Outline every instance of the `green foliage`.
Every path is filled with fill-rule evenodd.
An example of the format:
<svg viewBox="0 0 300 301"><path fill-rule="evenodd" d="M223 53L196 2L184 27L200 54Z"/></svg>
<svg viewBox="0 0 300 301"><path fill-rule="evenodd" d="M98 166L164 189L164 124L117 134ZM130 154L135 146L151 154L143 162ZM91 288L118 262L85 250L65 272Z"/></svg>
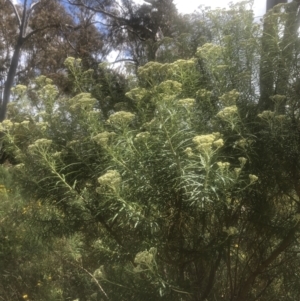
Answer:
<svg viewBox="0 0 300 301"><path fill-rule="evenodd" d="M258 111L257 106L259 97L257 89L262 39L261 27L253 22L252 13L247 9L252 2L242 2L225 11L206 12L214 37L213 41L198 48L195 57L162 63L150 62L138 69L136 85L112 106L107 96L112 94L110 85L96 94L92 72L83 70L78 60L69 58L66 62L73 85L73 95L69 97L58 93L57 88L45 77L37 78L35 85L26 92L23 87L16 89L21 98L28 98L36 107L20 114L17 104L10 107L11 118L1 124L6 151L19 163L10 167L6 179L12 177L22 198L17 205L23 207L25 231L33 231L32 239L37 238L37 262L42 266L39 278L37 266L31 264L30 293L31 299L66 300L70 298L84 300L252 300L295 300L299 293L298 260L300 178L299 159L299 112L297 103L291 90L285 95L273 95L274 110ZM38 293L32 284L54 276L53 265L59 266L54 280ZM26 237L21 250L16 251L17 257L28 251L31 240ZM115 80L103 64L102 71L108 82ZM7 223L2 228L17 233L19 228L11 229ZM26 268L17 273L12 267L12 275L26 273ZM3 243L3 253L8 254L7 246ZM12 246L18 246L14 235ZM47 251L50 256L46 259L42 256ZM31 263L27 256L22 262ZM52 244L40 245L43 240ZM19 290L19 296L28 292Z"/></svg>

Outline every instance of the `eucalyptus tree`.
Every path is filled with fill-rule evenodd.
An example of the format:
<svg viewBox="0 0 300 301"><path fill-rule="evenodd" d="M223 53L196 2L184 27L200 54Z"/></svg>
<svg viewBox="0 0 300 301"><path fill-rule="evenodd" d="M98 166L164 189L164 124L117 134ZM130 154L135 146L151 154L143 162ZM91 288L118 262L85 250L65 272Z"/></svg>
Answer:
<svg viewBox="0 0 300 301"><path fill-rule="evenodd" d="M11 91L17 77L17 82L28 84L30 80L38 74L47 74L55 80L57 84L64 82L64 77L58 71L64 69L63 62L69 55L84 58L84 62L89 62L89 67L100 62L103 56L103 36L95 26L91 17L79 12L68 12L67 7L58 1L54 0L48 1L43 0L35 1L26 0L21 4L15 4L9 0L2 0L4 9L0 13L7 22L2 24L2 42L6 47L6 52L3 58L7 67L3 72L4 88L0 112L0 119L2 122L5 118L7 105L10 99ZM19 63L22 56L22 67ZM11 30L15 33L6 34Z"/></svg>
<svg viewBox="0 0 300 301"><path fill-rule="evenodd" d="M68 0L71 5L85 8L94 12L98 15L98 19L102 20L102 27L105 28L107 41L109 41L112 50L116 51L121 53L121 58L117 58L117 61L124 61L131 62L138 66L142 65L152 60L158 60L166 58L161 56L163 50L173 47L176 56L177 51L176 46L186 43L189 40L183 41L183 35L189 35L190 33L186 31L186 23L191 23L188 17L184 17L178 13L175 5L172 0L160 0L146 1L142 4L137 4L133 1L102 1ZM204 29L205 23L203 22L200 27Z"/></svg>
<svg viewBox="0 0 300 301"><path fill-rule="evenodd" d="M6 5L10 5L12 10L15 15L15 19L18 27L18 34L16 42L13 51L13 53L8 71L4 87L3 96L0 112L0 121L4 120L6 115L7 105L10 99L11 89L13 85L21 53L21 50L25 42L31 38L35 34L40 31L48 28L53 25L48 24L48 25L42 28L38 28L34 30L30 30L29 23L32 13L37 6L41 5L42 1L30 2L32 1L25 0L21 12L18 9L17 5L10 0L6 0ZM58 24L54 25L58 27Z"/></svg>
<svg viewBox="0 0 300 301"><path fill-rule="evenodd" d="M295 57L294 44L298 39L298 31L300 18L299 11L300 2L295 0L287 5L282 5L288 2L286 1L267 1L267 12L263 20L262 54L262 57L260 71L260 91L259 110L264 110L273 109L274 104L271 98L273 95L278 94L286 95L288 92L290 83L289 78L295 65ZM281 20L285 23L281 33L279 33L278 25L276 25L274 21L276 19L274 12L279 13L285 11L287 17L286 20ZM281 42L280 47L276 46L279 40ZM282 111L284 108L284 101L282 104ZM283 38L279 36L283 34Z"/></svg>

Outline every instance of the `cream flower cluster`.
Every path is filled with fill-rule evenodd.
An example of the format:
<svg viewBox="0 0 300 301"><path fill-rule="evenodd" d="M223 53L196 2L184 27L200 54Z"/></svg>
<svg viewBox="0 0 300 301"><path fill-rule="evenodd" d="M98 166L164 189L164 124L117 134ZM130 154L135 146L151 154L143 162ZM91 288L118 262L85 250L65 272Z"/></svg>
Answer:
<svg viewBox="0 0 300 301"><path fill-rule="evenodd" d="M75 65L79 66L80 65L82 60L80 58L76 59L72 57L68 57L64 62L64 65L68 68L70 69Z"/></svg>
<svg viewBox="0 0 300 301"><path fill-rule="evenodd" d="M157 87L158 92L170 95L175 95L180 93L182 89L182 84L176 81L172 80L167 80L163 82Z"/></svg>
<svg viewBox="0 0 300 301"><path fill-rule="evenodd" d="M192 70L195 66L195 60L193 59L186 60L182 59L180 59L170 64L169 65L169 70L174 73L175 72L181 70Z"/></svg>
<svg viewBox="0 0 300 301"><path fill-rule="evenodd" d="M12 89L12 93L13 93L20 96L24 94L27 90L27 87L24 85L17 85L13 88Z"/></svg>
<svg viewBox="0 0 300 301"><path fill-rule="evenodd" d="M37 95L43 99L49 98L54 99L59 93L57 87L51 84L48 84L43 87L43 88L38 91Z"/></svg>
<svg viewBox="0 0 300 301"><path fill-rule="evenodd" d="M110 116L107 122L114 125L124 125L128 124L132 122L135 116L135 115L129 112L124 111L120 111L110 115Z"/></svg>
<svg viewBox="0 0 300 301"><path fill-rule="evenodd" d="M187 108L191 108L194 107L195 103L195 99L189 98L184 98L186 99L181 99L178 101L178 105L183 106Z"/></svg>
<svg viewBox="0 0 300 301"><path fill-rule="evenodd" d="M257 181L258 179L258 177L256 175L250 174L249 175L250 182L251 184Z"/></svg>
<svg viewBox="0 0 300 301"><path fill-rule="evenodd" d="M98 134L91 139L93 140L99 145L103 146L103 147L107 146L108 143L110 138L116 135L114 132L109 132L105 131L103 132Z"/></svg>
<svg viewBox="0 0 300 301"><path fill-rule="evenodd" d="M49 126L48 122L38 122L37 121L36 126L40 131L45 131L48 127ZM22 121L21 125L23 123Z"/></svg>
<svg viewBox="0 0 300 301"><path fill-rule="evenodd" d="M228 162L217 162L218 167L222 170L228 169L230 167L230 163Z"/></svg>
<svg viewBox="0 0 300 301"><path fill-rule="evenodd" d="M159 74L162 66L163 66L162 64L157 62L151 61L138 69L138 75L140 79L148 80L154 76L152 75Z"/></svg>
<svg viewBox="0 0 300 301"><path fill-rule="evenodd" d="M135 257L134 262L137 264L144 264L148 265L148 266L152 264L153 258L153 254L149 253L151 252L146 251L142 251L142 252L137 253Z"/></svg>
<svg viewBox="0 0 300 301"><path fill-rule="evenodd" d="M69 100L70 105L70 109L74 109L72 110L79 109L83 109L81 108L87 109L91 109L94 105L96 101L96 99L92 97L90 93L81 93L77 95Z"/></svg>
<svg viewBox="0 0 300 301"><path fill-rule="evenodd" d="M217 118L218 117L226 121L232 119L232 117L236 116L238 112L237 106L235 105L227 107L226 107L217 114Z"/></svg>
<svg viewBox="0 0 300 301"><path fill-rule="evenodd" d="M34 143L28 146L28 150L31 152L33 152L37 150L42 150L40 149L44 150L48 149L51 145L52 144L52 140L47 139L43 138L36 140Z"/></svg>
<svg viewBox="0 0 300 301"><path fill-rule="evenodd" d="M225 93L220 97L220 101L226 106L231 106L235 105L236 101L240 94L237 90L233 89L235 90L228 91L230 92Z"/></svg>
<svg viewBox="0 0 300 301"><path fill-rule="evenodd" d="M201 98L202 99L208 99L206 100L210 99L210 98L212 94L212 92L205 89L201 89L197 91L197 97Z"/></svg>
<svg viewBox="0 0 300 301"><path fill-rule="evenodd" d="M120 175L118 171L114 170L108 170L106 173L98 178L98 183L101 185L110 187L114 189L118 188L122 180Z"/></svg>
<svg viewBox="0 0 300 301"><path fill-rule="evenodd" d="M243 149L245 149L253 144L254 140L243 138L235 142L234 147L239 147Z"/></svg>
<svg viewBox="0 0 300 301"><path fill-rule="evenodd" d="M137 272L141 271L140 265L145 265L149 268L150 268L151 270L155 263L155 256L157 252L157 249L153 247L149 249L149 251L146 250L141 252L137 253L134 260L134 263L138 265L134 270Z"/></svg>
<svg viewBox="0 0 300 301"><path fill-rule="evenodd" d="M209 150L214 146L217 148L223 147L224 143L223 139L220 138L220 133L211 133L213 134L201 135L195 136L192 141L193 141L196 146L196 149L201 152L204 151L204 152Z"/></svg>
<svg viewBox="0 0 300 301"><path fill-rule="evenodd" d="M246 164L247 160L247 159L243 157L239 157L238 159L242 167Z"/></svg>
<svg viewBox="0 0 300 301"><path fill-rule="evenodd" d="M11 129L14 125L14 123L8 119L4 120L1 124L1 129L3 130L7 130Z"/></svg>
<svg viewBox="0 0 300 301"><path fill-rule="evenodd" d="M184 151L184 152L189 158L193 156L194 154L191 147L187 147Z"/></svg>
<svg viewBox="0 0 300 301"><path fill-rule="evenodd" d="M268 120L273 118L275 115L275 113L271 111L267 110L265 111L264 111L256 116L260 117L259 118Z"/></svg>
<svg viewBox="0 0 300 301"><path fill-rule="evenodd" d="M148 93L146 89L142 88L135 88L131 90L125 94L127 97L135 101L137 101L137 102L142 100L144 96Z"/></svg>

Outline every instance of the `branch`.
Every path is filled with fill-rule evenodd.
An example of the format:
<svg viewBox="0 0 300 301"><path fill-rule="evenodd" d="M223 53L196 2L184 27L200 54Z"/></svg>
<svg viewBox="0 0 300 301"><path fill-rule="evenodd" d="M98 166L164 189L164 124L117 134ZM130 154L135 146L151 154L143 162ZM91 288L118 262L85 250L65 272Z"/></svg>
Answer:
<svg viewBox="0 0 300 301"><path fill-rule="evenodd" d="M248 278L245 282L243 287L241 287L241 289L238 294L238 300L240 301L245 300L246 295L249 290L249 289L253 282L259 274L263 272L268 266L269 265L277 259L280 254L288 248L291 243L298 228L299 224L299 222L297 222L295 226L291 229L290 230L286 236L277 246L269 256L266 260L264 260Z"/></svg>
<svg viewBox="0 0 300 301"><path fill-rule="evenodd" d="M208 297L213 287L215 279L215 277L217 270L218 269L222 258L223 252L223 250L219 250L219 253L217 258L215 262L212 264L210 272L208 278L208 282L202 297L202 300L207 300L206 298Z"/></svg>
<svg viewBox="0 0 300 301"><path fill-rule="evenodd" d="M27 34L23 39L24 43L25 42L32 36L37 33L42 31L46 29L53 28L57 28L62 26L59 24L50 24L52 25L48 25L34 30Z"/></svg>
<svg viewBox="0 0 300 301"><path fill-rule="evenodd" d="M117 60L113 62L109 63L112 64L113 64L126 61L129 62L133 62L138 64L138 61L134 59L121 59Z"/></svg>
<svg viewBox="0 0 300 301"><path fill-rule="evenodd" d="M130 20L120 17L117 16L111 13L99 8L95 8L90 6L88 6L80 1L76 3L74 3L70 0L68 0L69 4L76 6L81 6L87 9L97 13L100 13L120 22L127 26L131 26L130 24ZM145 26L140 26L144 29L153 34L153 31Z"/></svg>
<svg viewBox="0 0 300 301"><path fill-rule="evenodd" d="M272 283L275 279L276 278L273 278L268 280L266 285L265 286L261 291L255 298L254 301L258 300L264 293L266 290Z"/></svg>
<svg viewBox="0 0 300 301"><path fill-rule="evenodd" d="M101 291L106 297L109 300L108 296L102 287L99 282L95 277L95 276L88 271L88 270L83 267L79 265L77 265L73 263L72 262L67 260L67 259L60 257L62 259L73 266L82 270L88 274L95 282ZM55 253L57 253L56 251Z"/></svg>
<svg viewBox="0 0 300 301"><path fill-rule="evenodd" d="M27 13L26 17L25 28L27 28L29 19L30 19L31 14L35 7L37 5L41 3L40 0L39 1L32 3Z"/></svg>
<svg viewBox="0 0 300 301"><path fill-rule="evenodd" d="M36 2L31 4L30 9L31 10L32 10L36 7L35 6L41 3L41 1L40 0Z"/></svg>
<svg viewBox="0 0 300 301"><path fill-rule="evenodd" d="M7 0L11 5L13 8L15 15L16 15L19 27L21 27L21 19L18 12L16 7L13 3L12 0Z"/></svg>
<svg viewBox="0 0 300 301"><path fill-rule="evenodd" d="M68 3L74 6L81 6L87 9L97 13L101 13L114 19L125 23L128 23L129 20L119 17L102 9L97 9L90 6L88 6L80 1L81 2L75 3L74 3L70 0L68 0Z"/></svg>

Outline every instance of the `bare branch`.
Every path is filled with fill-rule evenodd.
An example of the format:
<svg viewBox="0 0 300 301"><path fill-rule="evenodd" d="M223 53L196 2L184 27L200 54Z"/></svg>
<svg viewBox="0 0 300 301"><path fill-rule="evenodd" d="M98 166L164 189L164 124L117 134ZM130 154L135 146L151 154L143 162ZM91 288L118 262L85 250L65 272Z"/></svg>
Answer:
<svg viewBox="0 0 300 301"><path fill-rule="evenodd" d="M40 0L39 1L32 3L27 13L26 20L25 28L27 28L29 19L30 19L31 14L34 9L37 5L41 3Z"/></svg>
<svg viewBox="0 0 300 301"><path fill-rule="evenodd" d="M119 59L115 61L110 63L111 64L113 64L121 62L131 62L138 63L138 61L134 59Z"/></svg>
<svg viewBox="0 0 300 301"><path fill-rule="evenodd" d="M88 274L95 282L101 291L106 297L108 299L109 299L108 296L104 290L95 276L88 271L88 270L83 267L79 265L76 265L69 261L67 261L67 262L76 267L82 270Z"/></svg>
<svg viewBox="0 0 300 301"><path fill-rule="evenodd" d="M89 6L88 6L80 1L81 2L74 3L70 0L67 1L72 5L76 6L80 6L97 13L101 13L114 19L119 21L126 22L124 23L128 22L128 20L124 18L119 17L106 11L102 9L97 9L93 7Z"/></svg>
<svg viewBox="0 0 300 301"><path fill-rule="evenodd" d="M39 0L39 1L32 3L30 7L30 10L32 10L36 7L35 6L41 3L41 1Z"/></svg>
<svg viewBox="0 0 300 301"><path fill-rule="evenodd" d="M67 1L72 5L76 6L80 6L97 13L100 13L109 17L122 23L123 25L130 26L130 21L131 20L120 17L119 17L111 13L99 8L95 8L87 5L81 2L82 1L74 3L70 0ZM153 33L152 30L145 26L142 28L148 31L148 32Z"/></svg>
<svg viewBox="0 0 300 301"><path fill-rule="evenodd" d="M60 256L59 256L58 252L55 252L60 258L73 266L82 270L88 274L95 282L99 288L101 292L105 295L108 300L109 300L109 297L108 296L102 287L99 282L95 277L95 276L88 271L88 270L83 267L79 265L75 264L72 262Z"/></svg>
<svg viewBox="0 0 300 301"><path fill-rule="evenodd" d="M7 0L11 5L13 8L13 9L18 21L18 26L21 27L21 19L16 7L15 4L13 4L12 0Z"/></svg>

